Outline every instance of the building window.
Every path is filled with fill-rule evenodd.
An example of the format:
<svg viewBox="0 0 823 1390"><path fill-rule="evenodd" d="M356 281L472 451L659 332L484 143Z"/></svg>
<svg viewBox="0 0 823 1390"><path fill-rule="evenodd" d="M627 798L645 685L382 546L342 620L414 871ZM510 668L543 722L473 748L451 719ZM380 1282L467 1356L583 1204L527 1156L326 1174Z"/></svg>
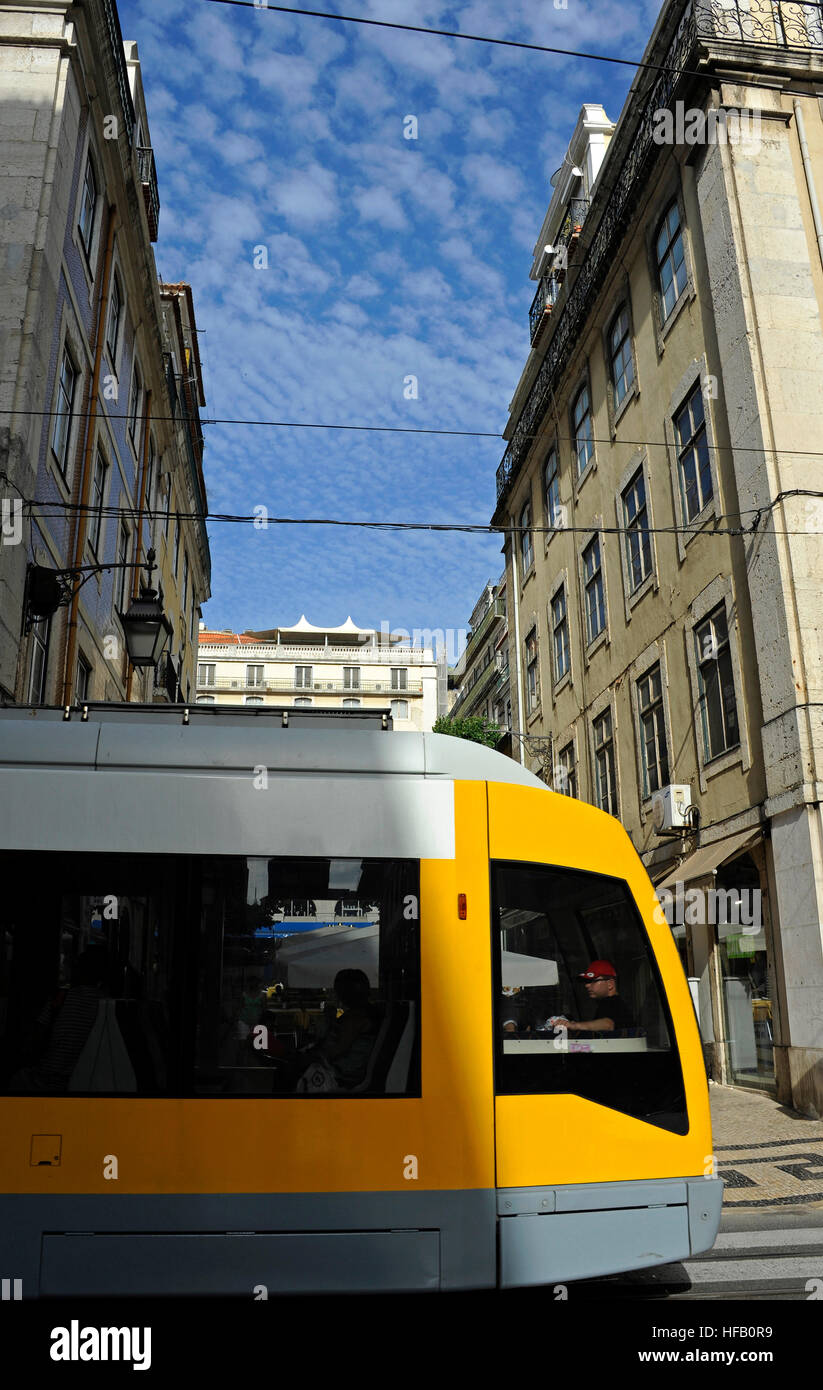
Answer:
<svg viewBox="0 0 823 1390"><path fill-rule="evenodd" d="M246 684L250 686L262 686L264 682L264 665L246 665Z"/></svg>
<svg viewBox="0 0 823 1390"><path fill-rule="evenodd" d="M205 685L211 685L215 684L216 672L216 663L200 663L198 666L198 674L197 678L198 684Z"/></svg>
<svg viewBox="0 0 823 1390"><path fill-rule="evenodd" d="M122 298L118 276L115 273L112 277L109 309L106 334L106 344L112 369L116 371L117 352L122 314Z"/></svg>
<svg viewBox="0 0 823 1390"><path fill-rule="evenodd" d="M531 529L531 504L528 500L521 511L520 520L521 534L520 538L522 570L523 576L527 574L533 565L533 551Z"/></svg>
<svg viewBox="0 0 823 1390"><path fill-rule="evenodd" d="M643 793L646 798L669 782L669 769L662 690L661 670L659 663L638 682L638 704L642 736L641 749L642 757Z"/></svg>
<svg viewBox="0 0 823 1390"><path fill-rule="evenodd" d="M555 528L561 525L562 510L560 500L558 460L556 450L551 449L544 468L544 481L547 523L551 527Z"/></svg>
<svg viewBox="0 0 823 1390"><path fill-rule="evenodd" d="M392 700L390 706L393 719L408 719L409 709L408 701L404 700Z"/></svg>
<svg viewBox="0 0 823 1390"><path fill-rule="evenodd" d="M582 475L594 455L592 419L588 386L584 385L574 400L572 412L573 432L577 464L578 478Z"/></svg>
<svg viewBox="0 0 823 1390"><path fill-rule="evenodd" d="M693 521L713 497L713 488L706 428L704 402L699 382L674 418L678 453L678 470L684 516L687 522Z"/></svg>
<svg viewBox="0 0 823 1390"><path fill-rule="evenodd" d="M679 211L676 201L671 204L660 224L656 238L656 253L659 291L661 296L662 316L663 322L667 319L687 284L687 276Z"/></svg>
<svg viewBox="0 0 823 1390"><path fill-rule="evenodd" d="M531 630L526 639L525 645L526 659L526 684L527 714L531 714L540 704L540 692L539 661L537 631L536 627Z"/></svg>
<svg viewBox="0 0 823 1390"><path fill-rule="evenodd" d="M79 229L81 240L87 259L90 259L91 255L98 191L97 180L91 155L89 152L86 164L79 221Z"/></svg>
<svg viewBox="0 0 823 1390"><path fill-rule="evenodd" d="M360 699L352 698L348 698L342 700L342 706L345 708L359 707L361 703Z"/></svg>
<svg viewBox="0 0 823 1390"><path fill-rule="evenodd" d="M622 494L624 519L626 530L625 540L630 592L635 592L652 571L651 542L643 472L641 468Z"/></svg>
<svg viewBox="0 0 823 1390"><path fill-rule="evenodd" d="M135 362L132 380L131 395L129 410L129 436L136 452L139 448L139 425L142 394L142 380L139 368Z"/></svg>
<svg viewBox="0 0 823 1390"><path fill-rule="evenodd" d="M125 567L128 563L130 537L128 529L125 524L121 523L119 534L117 559L118 565L124 566L118 572L118 605L121 612L125 612L129 595L131 571Z"/></svg>
<svg viewBox="0 0 823 1390"><path fill-rule="evenodd" d="M577 798L577 790L576 767L574 753L574 746L573 742L565 746L558 754L558 764L555 781L555 790L574 798Z"/></svg>
<svg viewBox="0 0 823 1390"><path fill-rule="evenodd" d="M313 666L295 666L295 678L294 683L297 688L311 688L312 684Z"/></svg>
<svg viewBox="0 0 823 1390"><path fill-rule="evenodd" d="M595 755L596 798L598 807L613 815L618 815L615 757L611 711L607 711L593 722Z"/></svg>
<svg viewBox="0 0 823 1390"><path fill-rule="evenodd" d="M164 522L164 538L168 538L170 519L172 489L170 475L166 481L165 509Z"/></svg>
<svg viewBox="0 0 823 1390"><path fill-rule="evenodd" d="M344 689L351 690L356 690L360 688L360 667L343 667Z"/></svg>
<svg viewBox="0 0 823 1390"><path fill-rule="evenodd" d="M98 450L92 486L91 507L89 522L89 544L97 557L100 553L100 549L107 464L100 450Z"/></svg>
<svg viewBox="0 0 823 1390"><path fill-rule="evenodd" d="M262 696L247 696L245 699L245 705L261 705L265 702Z"/></svg>
<svg viewBox="0 0 823 1390"><path fill-rule="evenodd" d="M76 697L78 702L86 702L89 697L91 674L91 667L82 654L78 656L77 668Z"/></svg>
<svg viewBox="0 0 823 1390"><path fill-rule="evenodd" d="M47 658L50 623L50 619L35 623L31 630L31 657L29 679L28 703L34 705L45 704L45 695L47 668Z"/></svg>
<svg viewBox="0 0 823 1390"><path fill-rule="evenodd" d="M196 697L196 703L201 704L211 704L216 702L214 696L210 695L200 695Z"/></svg>
<svg viewBox="0 0 823 1390"><path fill-rule="evenodd" d="M78 374L68 350L64 346L57 396L54 428L52 442L52 449L61 471L65 479L68 469L68 450Z"/></svg>
<svg viewBox="0 0 823 1390"><path fill-rule="evenodd" d="M179 558L181 535L181 527L179 518L175 518L175 523L173 561L173 573L176 582L179 567Z"/></svg>
<svg viewBox="0 0 823 1390"><path fill-rule="evenodd" d="M556 684L569 672L570 660L567 603L565 589L565 584L557 592L551 600L551 609L553 641L554 678Z"/></svg>
<svg viewBox="0 0 823 1390"><path fill-rule="evenodd" d="M408 687L408 672L406 668L392 668L391 673L391 688L394 690L406 690Z"/></svg>
<svg viewBox="0 0 823 1390"><path fill-rule="evenodd" d="M293 704L296 706L311 706L313 702L311 697L295 697Z"/></svg>
<svg viewBox="0 0 823 1390"><path fill-rule="evenodd" d="M633 385L634 379L634 368L632 355L629 317L627 305L623 305L613 320L609 335L609 356L615 408L619 407Z"/></svg>
<svg viewBox="0 0 823 1390"><path fill-rule="evenodd" d="M182 610L184 614L188 604L189 566L187 553L184 550L183 573L183 589Z"/></svg>
<svg viewBox="0 0 823 1390"><path fill-rule="evenodd" d="M725 606L721 604L707 619L695 628L697 652L700 707L706 762L739 745L739 731L735 691Z"/></svg>
<svg viewBox="0 0 823 1390"><path fill-rule="evenodd" d="M592 642L605 627L605 600L599 537L597 535L583 552L583 565L588 643Z"/></svg>

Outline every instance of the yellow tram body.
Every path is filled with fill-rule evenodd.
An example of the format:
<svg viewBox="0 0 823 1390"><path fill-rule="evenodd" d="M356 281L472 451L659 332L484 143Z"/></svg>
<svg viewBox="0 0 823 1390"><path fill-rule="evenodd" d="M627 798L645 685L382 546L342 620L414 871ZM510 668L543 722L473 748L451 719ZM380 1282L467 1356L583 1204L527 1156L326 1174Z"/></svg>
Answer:
<svg viewBox="0 0 823 1390"><path fill-rule="evenodd" d="M419 1231L446 1236L445 1204L458 1194L482 1194L485 1205L463 1208L449 1227L450 1257L428 1244L417 1273L393 1275L404 1259L400 1244L387 1260L376 1246L363 1245L359 1288L479 1287L573 1278L652 1263L661 1256L654 1246L621 1250L642 1208L651 1214L669 1201L675 1230L663 1257L683 1257L712 1245L719 1220L721 1184L712 1175L710 1113L701 1045L687 981L646 872L620 823L595 809L525 781L494 781L498 757L484 752L480 774L453 777L454 857L420 859L420 1086L418 1095L218 1098L186 1096L5 1095L1 1096L0 1205L4 1275L24 1267L26 1294L61 1291L57 1277L39 1278L35 1251L22 1249L24 1232L78 1234L77 1252L88 1251L78 1233L126 1231L150 1240L194 1229L186 1200L208 1197L201 1233L225 1240L240 1230L281 1238L287 1232L324 1234L311 1273L290 1286L287 1265L272 1255L273 1243L245 1268L226 1282L192 1286L183 1272L173 1291L241 1292L266 1283L267 1260L277 1266L273 1287L331 1291L353 1287L334 1252L335 1233ZM642 919L673 1023L688 1115L687 1131L681 1134L572 1093L495 1094L490 861L567 867L625 882ZM603 1258L567 1258L583 1228ZM224 1209L219 1204L244 1194L254 1194L255 1208ZM153 1292L149 1284L124 1287L120 1292ZM95 1201L106 1204L102 1225L95 1220ZM508 1257L506 1233L517 1230L517 1240ZM481 1237L468 1231L477 1221L488 1225ZM458 916L458 895L465 895L465 918Z"/></svg>

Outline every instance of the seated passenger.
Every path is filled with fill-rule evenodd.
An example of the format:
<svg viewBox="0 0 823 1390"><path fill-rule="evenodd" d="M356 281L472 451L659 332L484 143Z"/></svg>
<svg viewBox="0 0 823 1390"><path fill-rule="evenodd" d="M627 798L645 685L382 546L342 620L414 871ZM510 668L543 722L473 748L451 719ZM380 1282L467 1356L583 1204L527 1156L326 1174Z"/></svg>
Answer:
<svg viewBox="0 0 823 1390"><path fill-rule="evenodd" d="M503 986L501 1006L501 1024L503 1032L508 1035L528 1034L531 1030L532 1022L531 1011L527 1004L524 988L517 986Z"/></svg>
<svg viewBox="0 0 823 1390"><path fill-rule="evenodd" d="M592 962L586 971L577 976L584 982L589 998L594 1000L596 1005L594 1018L589 1021L573 1021L561 1016L556 1016L549 1021L556 1028L565 1028L570 1032L615 1033L635 1027L634 1022L627 1006L619 996L617 986L617 973L613 964L604 960L597 960Z"/></svg>
<svg viewBox="0 0 823 1390"><path fill-rule="evenodd" d="M380 1020L379 1012L369 1001L370 988L368 978L361 969L340 970L335 978L334 987L339 1009L338 1014L314 1049L333 1069L340 1085L345 1089L350 1089L364 1079Z"/></svg>

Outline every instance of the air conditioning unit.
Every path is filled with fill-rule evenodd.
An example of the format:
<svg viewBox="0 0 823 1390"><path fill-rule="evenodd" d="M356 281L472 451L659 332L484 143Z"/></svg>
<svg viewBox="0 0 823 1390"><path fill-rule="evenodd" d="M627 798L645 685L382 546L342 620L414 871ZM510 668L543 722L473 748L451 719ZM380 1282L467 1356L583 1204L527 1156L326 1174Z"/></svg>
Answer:
<svg viewBox="0 0 823 1390"><path fill-rule="evenodd" d="M654 828L658 835L690 828L691 792L690 785L668 784L654 794L652 801L652 812Z"/></svg>

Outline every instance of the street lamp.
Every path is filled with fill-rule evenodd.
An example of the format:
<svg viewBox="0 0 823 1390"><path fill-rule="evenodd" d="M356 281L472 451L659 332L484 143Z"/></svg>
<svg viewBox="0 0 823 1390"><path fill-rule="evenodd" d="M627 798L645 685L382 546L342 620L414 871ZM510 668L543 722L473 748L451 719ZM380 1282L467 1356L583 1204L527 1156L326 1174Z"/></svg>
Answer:
<svg viewBox="0 0 823 1390"><path fill-rule="evenodd" d="M69 604L73 596L92 575L115 569L147 569L148 584L142 583L140 597L133 599L126 614L116 610L123 627L129 661L136 667L156 667L164 647L173 629L164 612L158 593L151 586L151 578L155 565L155 550L149 549L145 563L123 563L83 566L60 570L34 564L28 565L24 603L24 631L27 635L35 622L53 616L58 607Z"/></svg>
<svg viewBox="0 0 823 1390"><path fill-rule="evenodd" d="M133 599L129 608L125 614L117 610L123 628L129 659L133 666L141 668L156 667L166 643L172 632L172 625L165 615L157 593L151 586L151 576L154 568L155 552L151 548L147 553L148 585L142 583L140 597Z"/></svg>

